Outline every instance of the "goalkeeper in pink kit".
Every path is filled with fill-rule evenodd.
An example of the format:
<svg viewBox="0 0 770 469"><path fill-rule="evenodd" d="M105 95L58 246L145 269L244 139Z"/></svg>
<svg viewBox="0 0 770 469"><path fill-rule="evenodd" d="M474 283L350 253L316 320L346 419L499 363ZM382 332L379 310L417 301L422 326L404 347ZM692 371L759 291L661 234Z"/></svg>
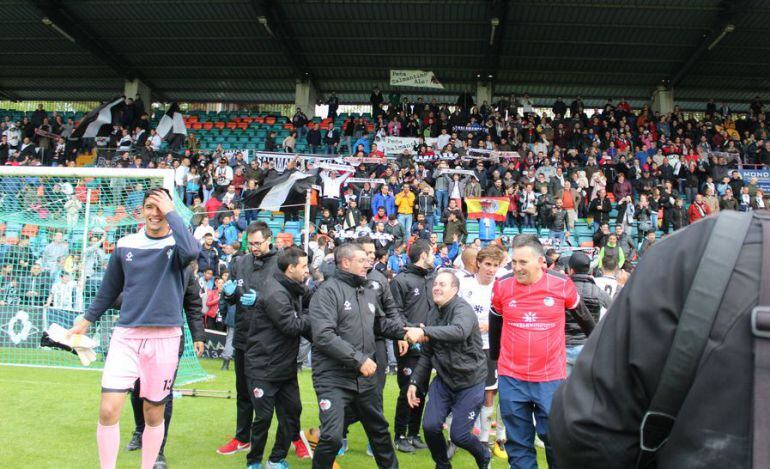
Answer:
<svg viewBox="0 0 770 469"><path fill-rule="evenodd" d="M124 294L118 321L112 335L102 377L102 389L97 436L100 465L102 469L115 468L120 444L119 419L126 395L134 386L135 380L140 379L146 425L142 437L142 469L152 469L164 437L164 407L171 394L177 363L183 323L184 269L198 254L200 245L187 229L183 220L175 211L171 197L166 189L152 189L145 194L142 209L145 226L138 232L119 239L109 261L101 287L83 319L69 331L74 334L82 334L114 304L119 294Z"/></svg>

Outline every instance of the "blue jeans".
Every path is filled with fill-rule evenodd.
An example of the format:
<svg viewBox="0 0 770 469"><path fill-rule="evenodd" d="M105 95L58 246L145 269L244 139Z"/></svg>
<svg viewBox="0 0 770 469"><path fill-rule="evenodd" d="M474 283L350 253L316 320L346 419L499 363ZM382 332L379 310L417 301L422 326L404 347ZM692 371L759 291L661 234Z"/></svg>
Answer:
<svg viewBox="0 0 770 469"><path fill-rule="evenodd" d="M212 194L214 191L214 190L212 185L212 189L207 189L204 185L203 192L203 198L202 202L205 203L210 199Z"/></svg>
<svg viewBox="0 0 770 469"><path fill-rule="evenodd" d="M446 190L435 190L436 208L436 218L440 218L442 215L444 210L448 207L449 195Z"/></svg>
<svg viewBox="0 0 770 469"><path fill-rule="evenodd" d="M563 231L550 231L550 237L552 241L552 247L557 248L557 249L561 247L563 243L565 236L565 232ZM555 242L558 241L558 244Z"/></svg>
<svg viewBox="0 0 770 469"><path fill-rule="evenodd" d="M198 195L198 191L187 191L186 194L185 202L187 206L192 206L194 198Z"/></svg>
<svg viewBox="0 0 770 469"><path fill-rule="evenodd" d="M437 377L432 382L429 388L423 421L423 429L426 443L430 451L437 468L451 468L452 466L447 457L447 447L445 438L443 434L443 424L450 412L453 416L452 423L449 430L451 441L459 447L464 449L471 453L479 466L488 454L487 450L478 438L471 433L482 404L484 400L484 383L453 391L444 382L441 378Z"/></svg>
<svg viewBox="0 0 770 469"><path fill-rule="evenodd" d="M537 456L534 441L536 432L544 444L546 456L549 468L557 468L553 450L548 437L549 415L553 395L563 380L558 380L543 382L528 382L505 376L499 376L499 403L503 421L506 429L507 440L505 444L505 448L508 455L509 467L513 469L538 469ZM536 423L533 425L533 414Z"/></svg>
<svg viewBox="0 0 770 469"><path fill-rule="evenodd" d="M427 215L429 214L426 214L425 219L425 227L432 232L433 232L434 228L434 222L435 224L434 216L433 214Z"/></svg>
<svg viewBox="0 0 770 469"><path fill-rule="evenodd" d="M408 237L411 232L413 217L413 215L398 214L397 217L398 222L402 225L407 236Z"/></svg>
<svg viewBox="0 0 770 469"><path fill-rule="evenodd" d="M576 362L576 361L584 346L585 345L576 345L574 346L566 346L566 352L567 374L570 374Z"/></svg>

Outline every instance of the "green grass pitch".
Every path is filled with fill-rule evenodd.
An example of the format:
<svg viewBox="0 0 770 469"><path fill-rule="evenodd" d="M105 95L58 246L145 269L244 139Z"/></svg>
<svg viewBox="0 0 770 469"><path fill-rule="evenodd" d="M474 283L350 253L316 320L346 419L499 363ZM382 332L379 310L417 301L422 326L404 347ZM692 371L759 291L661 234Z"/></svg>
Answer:
<svg viewBox="0 0 770 469"><path fill-rule="evenodd" d="M99 467L95 437L100 387L101 372L5 366L0 366L0 395L4 397L0 410L0 441L4 442L0 451L0 468L86 468ZM242 468L246 466L244 452L229 457L216 454L216 448L227 441L234 431L235 403L233 399L183 397L174 401L174 413L165 454L170 468ZM366 438L360 423L351 428L348 453L337 460L342 469L375 468L374 460L366 455ZM309 370L299 373L303 411L301 420L303 428L318 426L318 410ZM203 368L214 377L210 380L183 386L187 388L234 390L234 371L220 372L220 360L202 360ZM397 453L401 468L434 468L428 449L414 454ZM385 414L392 426L397 390L395 378L389 375L384 397ZM133 430L133 418L128 400L121 418L121 447L125 446ZM135 468L140 466L140 453L121 451L118 461L118 468ZM454 468L476 468L468 453L459 449L453 461ZM310 460L296 460L292 450L287 460L292 468L310 468ZM507 468L507 462L493 458L493 469ZM276 425L274 420L265 454L269 454ZM538 456L541 469L546 467L544 453L539 449Z"/></svg>

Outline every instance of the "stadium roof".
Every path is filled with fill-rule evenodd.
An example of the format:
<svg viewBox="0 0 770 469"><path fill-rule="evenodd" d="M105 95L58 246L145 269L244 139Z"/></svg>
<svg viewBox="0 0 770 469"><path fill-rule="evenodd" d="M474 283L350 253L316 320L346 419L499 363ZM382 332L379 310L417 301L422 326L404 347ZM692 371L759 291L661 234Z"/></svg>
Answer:
<svg viewBox="0 0 770 469"><path fill-rule="evenodd" d="M459 92L475 92L477 79L492 76L495 95L527 92L534 97L550 98L560 95L569 100L576 95L603 102L607 97L647 100L657 84L671 83L676 101L704 101L710 98L743 104L759 94L766 98L770 89L770 0L455 0L325 1L303 0L8 0L3 2L0 28L0 98L31 100L102 100L122 92L125 79L139 78L150 86L157 101L294 102L295 79L308 77L323 95L335 90L343 102L366 102L375 84L388 92L389 69L420 69L433 71L446 89L433 92L399 87L403 95L436 95L454 99Z"/></svg>

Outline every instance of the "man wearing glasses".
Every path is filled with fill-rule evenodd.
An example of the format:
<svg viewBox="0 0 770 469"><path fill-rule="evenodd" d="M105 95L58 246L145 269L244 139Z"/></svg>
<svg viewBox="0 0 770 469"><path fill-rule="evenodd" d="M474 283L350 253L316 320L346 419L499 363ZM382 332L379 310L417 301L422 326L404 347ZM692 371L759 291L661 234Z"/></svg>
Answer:
<svg viewBox="0 0 770 469"><path fill-rule="evenodd" d="M255 309L255 305L267 280L272 278L277 268L277 252L271 244L272 232L266 223L257 221L247 228L248 253L238 257L232 262L230 271L231 277L223 286L222 290L227 303L236 305L236 321L233 345L235 349L234 355L237 398L237 424L234 438L216 451L220 454L227 455L249 450L254 417L254 410L251 402L244 365L250 321Z"/></svg>

